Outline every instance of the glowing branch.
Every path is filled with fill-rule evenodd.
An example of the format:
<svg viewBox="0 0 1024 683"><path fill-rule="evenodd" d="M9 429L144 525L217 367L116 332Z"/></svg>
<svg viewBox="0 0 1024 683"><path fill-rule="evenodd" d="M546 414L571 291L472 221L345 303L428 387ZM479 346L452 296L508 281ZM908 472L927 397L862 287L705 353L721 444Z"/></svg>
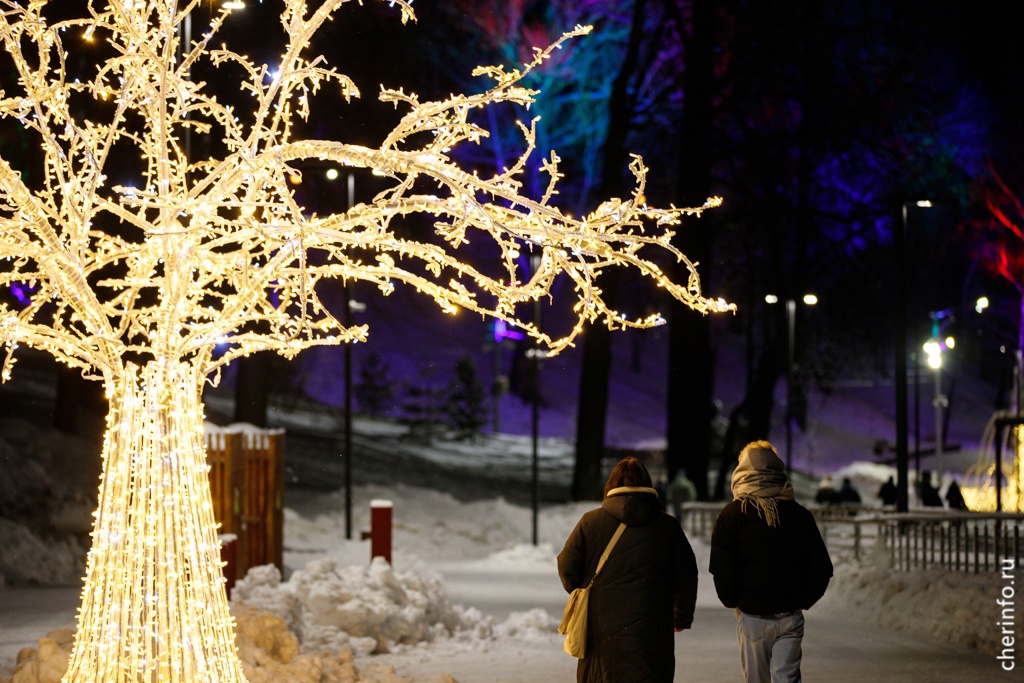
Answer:
<svg viewBox="0 0 1024 683"><path fill-rule="evenodd" d="M289 357L310 346L362 341L368 329L344 326L318 297L318 284L333 279L373 282L385 296L399 283L418 289L448 312L465 309L510 320L557 352L570 344L586 322L599 320L612 327L648 327L663 322L657 314L632 321L604 304L600 276L611 268L629 268L700 312L727 311L732 305L702 296L696 267L671 245L674 228L685 218L711 207L653 209L643 202L647 170L638 158L629 165L636 185L628 198L609 199L582 218L572 218L553 203L562 174L554 152L540 165L549 179L539 199L523 195L523 176L536 146L536 122L518 124L523 152L490 178L466 171L452 160L454 147L479 144L490 132L470 122L471 112L501 103L529 108L536 94L521 81L566 40L591 30L578 26L520 68L488 67L475 71L495 83L483 94L424 102L403 90L383 90L380 100L408 110L376 149L329 140L294 140L293 117L308 117L314 93L336 87L347 100L360 94L350 79L305 50L345 0L328 0L311 12L302 0L284 0L281 67L275 73L228 48L209 47L228 15L222 9L199 40L182 46L179 31L200 0L91 0L88 16L47 25L45 0L0 0L0 36L17 78L0 93L0 125L19 126L37 139L42 177L28 183L9 161L0 159L0 287L34 287L29 303L0 297L0 341L7 349L2 378L8 377L18 345L34 347L103 379L111 402L99 505L69 681L241 681L222 584L201 439L201 383L237 357L269 349ZM329 215L314 216L293 196L287 178L309 160L384 173L394 184L369 201ZM516 315L518 306L547 296L562 273L575 284L575 318L567 335L555 339ZM85 74L69 74L64 36L83 34L103 43L110 57ZM223 151L209 159L189 160L181 140L192 131L219 138ZM240 81L252 107L244 118L216 98L223 83ZM494 263L470 263L459 248L483 240L498 248ZM688 280L677 285L662 273L663 263L682 263ZM539 266L524 279L517 258L528 251L541 256ZM394 229L416 217L426 217L433 234ZM224 76L218 89L190 79L197 72ZM408 3L393 0L405 21L413 16ZM224 343L228 350L214 359L213 348Z"/></svg>

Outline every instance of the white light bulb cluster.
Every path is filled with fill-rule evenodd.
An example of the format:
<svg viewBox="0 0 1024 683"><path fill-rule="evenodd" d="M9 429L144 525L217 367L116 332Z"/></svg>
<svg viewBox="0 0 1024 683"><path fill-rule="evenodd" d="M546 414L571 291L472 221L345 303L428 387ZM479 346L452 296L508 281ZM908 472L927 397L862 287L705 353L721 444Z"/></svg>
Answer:
<svg viewBox="0 0 1024 683"><path fill-rule="evenodd" d="M306 118L316 91L333 86L346 98L359 96L354 84L319 57L305 56L312 37L347 0L328 0L311 9L304 0L283 0L284 52L274 71L212 41L231 11L220 7L199 40L183 46L178 31L201 0L112 0L90 3L89 15L48 25L44 0L0 0L0 33L15 79L5 79L0 92L0 125L17 125L38 142L43 178L30 184L9 159L0 158L0 342L8 349L1 376L9 377L19 344L39 349L105 383L111 407L104 453L104 472L74 651L66 680L87 683L122 681L193 683L242 680L222 579L204 457L199 399L202 383L237 358L268 349L290 357L307 347L362 341L366 326L344 326L319 298L318 285L328 279L373 282L384 295L403 283L431 297L445 312L465 310L506 319L556 352L569 346L589 321L617 328L661 325L659 314L632 320L604 304L600 274L619 267L634 270L698 312L728 311L731 304L702 297L696 267L672 246L673 231L683 218L719 204L716 198L697 208L651 209L643 198L647 171L638 157L630 165L636 186L629 198L608 200L584 218L573 218L551 203L560 176L556 154L542 162L551 182L540 198L522 197L520 175L535 147L534 130L524 126L525 152L508 169L487 178L460 168L449 155L456 145L477 144L488 133L470 121L470 112L500 103L529 107L535 94L518 83L566 40L590 31L579 26L520 69L478 68L475 73L493 82L484 93L426 102L403 90L384 90L380 98L408 112L378 148L293 137L294 117ZM389 176L392 187L340 214L310 215L288 184L310 160ZM547 296L560 273L575 284L575 319L568 333L556 339L517 315L523 304ZM220 69L240 69L252 116L239 117L209 84ZM89 73L68 73L69 56L85 36L110 55ZM193 161L185 153L186 131L223 140L223 156ZM500 257L487 266L468 262L458 249L465 241L493 242ZM432 219L435 236L397 229L413 213ZM526 277L519 268L519 254L541 255ZM126 149L136 158L137 177L124 178ZM680 263L684 282L674 283L661 268ZM27 304L5 296L14 287L32 293ZM414 17L408 2L394 0L404 21ZM205 82L189 80L204 65Z"/></svg>
<svg viewBox="0 0 1024 683"><path fill-rule="evenodd" d="M950 335L943 339L931 338L923 344L922 349L925 354L925 358L927 366L932 369L941 369L943 361L942 358L945 353L955 348L955 338Z"/></svg>

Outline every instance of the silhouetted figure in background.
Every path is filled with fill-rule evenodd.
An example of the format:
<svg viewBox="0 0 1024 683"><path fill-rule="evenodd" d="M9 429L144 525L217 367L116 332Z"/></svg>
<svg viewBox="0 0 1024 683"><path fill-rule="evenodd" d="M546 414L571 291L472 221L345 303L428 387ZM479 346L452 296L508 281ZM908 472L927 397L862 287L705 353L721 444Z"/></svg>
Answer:
<svg viewBox="0 0 1024 683"><path fill-rule="evenodd" d="M949 486L945 497L950 510L967 511L968 509L960 488L956 481L952 481Z"/></svg>
<svg viewBox="0 0 1024 683"><path fill-rule="evenodd" d="M894 482L894 478L890 476L885 483L883 483L879 489L877 496L881 501L884 506L894 506L897 504L898 496L898 490Z"/></svg>
<svg viewBox="0 0 1024 683"><path fill-rule="evenodd" d="M826 475L821 481L818 489L815 495L815 502L824 505L833 505L842 502L839 493L835 488L832 476Z"/></svg>
<svg viewBox="0 0 1024 683"><path fill-rule="evenodd" d="M667 486L665 492L665 497L669 510L681 524L683 521L685 512L683 508L684 503L691 502L697 500L697 491L694 483L688 479L685 470L679 470L676 476Z"/></svg>
<svg viewBox="0 0 1024 683"><path fill-rule="evenodd" d="M923 506L932 507L944 507L938 491L932 484L930 471L922 472L922 479L920 485L920 501Z"/></svg>
<svg viewBox="0 0 1024 683"><path fill-rule="evenodd" d="M844 477L841 487L838 492L841 503L860 504L862 501L859 492L854 488L850 479Z"/></svg>

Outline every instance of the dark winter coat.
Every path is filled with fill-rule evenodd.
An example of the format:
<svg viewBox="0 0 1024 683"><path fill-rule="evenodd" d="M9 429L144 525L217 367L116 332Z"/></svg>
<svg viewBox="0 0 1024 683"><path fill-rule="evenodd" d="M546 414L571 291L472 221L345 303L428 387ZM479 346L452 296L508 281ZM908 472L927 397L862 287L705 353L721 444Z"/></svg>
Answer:
<svg viewBox="0 0 1024 683"><path fill-rule="evenodd" d="M566 592L587 585L595 571L600 557L621 521L628 525L590 591L586 656L579 661L576 679L581 683L621 683L644 682L670 683L674 676L674 629L688 628L692 623L696 597L697 571L694 554L677 520L662 512L653 489L614 489L598 509L586 512L572 532L558 558L559 575Z"/></svg>
<svg viewBox="0 0 1024 683"><path fill-rule="evenodd" d="M833 574L833 567L827 550L812 514L797 502L790 500L777 500L779 524L771 527L759 514L756 505L742 506L740 500L734 500L723 508L713 527L710 566L719 600L727 607L736 607L749 615L768 615L809 608L822 597Z"/></svg>

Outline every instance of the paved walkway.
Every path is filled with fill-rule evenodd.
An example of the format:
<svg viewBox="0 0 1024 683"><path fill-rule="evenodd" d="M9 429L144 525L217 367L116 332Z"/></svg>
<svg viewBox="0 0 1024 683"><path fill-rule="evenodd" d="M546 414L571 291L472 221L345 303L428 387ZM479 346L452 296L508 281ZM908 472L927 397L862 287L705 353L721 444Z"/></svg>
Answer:
<svg viewBox="0 0 1024 683"><path fill-rule="evenodd" d="M846 621L834 615L816 616L813 609L808 613L803 670L806 680L833 683L901 682L966 683L989 683L1024 680L1024 644L1020 649L1019 670L1004 673L995 657L942 645L924 638L885 631L865 623ZM445 671L461 683L527 683L574 680L575 661L561 651L557 635L546 641L493 643L486 649L453 650L436 656L415 652L381 658L407 677L428 677ZM55 627L72 625L80 594L76 587L24 588L0 590L0 676L8 675L19 648L36 645L36 639ZM502 622L510 612L540 607L559 615L565 600L560 587L546 576L505 574L499 578L488 572L442 568L452 602L474 606ZM736 683L740 678L734 618L730 610L711 606L703 599L696 613L694 629L677 635L677 681L689 683ZM497 584L509 588L499 593L495 588Z"/></svg>
<svg viewBox="0 0 1024 683"><path fill-rule="evenodd" d="M1020 644L1016 671L1004 672L995 657L942 644L926 638L883 630L872 624L845 620L833 614L816 615L813 609L807 612L802 672L806 681L829 683L917 683L925 681L936 683L994 683L1002 681L1024 681L1024 644ZM693 629L677 635L677 660L676 681L690 683L736 683L742 679L735 633L735 618L732 611L718 605L709 578L702 583ZM522 605L513 606L514 595L509 590L503 595L488 598L487 585L494 586L482 572L477 574L454 568L447 571L442 568L449 594L454 602L473 605L502 621L510 611L528 609ZM574 661L558 648L540 647L527 656L538 659L529 666L534 678L516 678L506 672L492 678L460 678L454 661L448 670L462 683L513 683L542 680L574 680ZM566 597L557 580L535 575L523 577L525 592L534 604L560 616Z"/></svg>

